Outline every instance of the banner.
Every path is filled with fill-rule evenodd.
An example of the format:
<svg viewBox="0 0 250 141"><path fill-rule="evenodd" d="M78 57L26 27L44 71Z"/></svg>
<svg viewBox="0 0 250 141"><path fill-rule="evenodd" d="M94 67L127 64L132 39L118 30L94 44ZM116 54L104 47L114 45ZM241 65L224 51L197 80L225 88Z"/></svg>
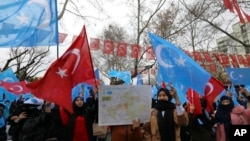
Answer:
<svg viewBox="0 0 250 141"><path fill-rule="evenodd" d="M132 124L132 120L134 119L138 119L139 118L141 123L149 122L152 99L151 92L152 92L151 87L150 85L114 85L112 86L101 86L99 89L99 114L98 112L99 117L98 121L99 125L103 126L106 125L128 125Z"/></svg>

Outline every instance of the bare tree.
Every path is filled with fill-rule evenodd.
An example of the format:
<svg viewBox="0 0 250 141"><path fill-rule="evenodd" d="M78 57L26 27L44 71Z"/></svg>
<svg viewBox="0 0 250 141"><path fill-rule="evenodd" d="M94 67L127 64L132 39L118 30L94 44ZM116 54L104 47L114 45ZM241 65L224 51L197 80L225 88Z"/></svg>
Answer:
<svg viewBox="0 0 250 141"><path fill-rule="evenodd" d="M226 10L222 2L224 1L218 1L208 0L196 1L191 4L187 4L186 1L182 0L179 0L188 11L189 13L193 15L200 20L201 20L207 23L211 26L229 37L233 40L239 43L243 46L246 47L250 47L250 44L246 43L240 39L236 37L232 34L227 31L227 28L231 25L235 18L238 18L235 16L227 21L225 19L227 18L223 18L223 15L225 15ZM223 19L223 24L219 24L220 21L221 23Z"/></svg>
<svg viewBox="0 0 250 141"><path fill-rule="evenodd" d="M9 59L7 59L1 71L3 71L9 68L13 68L13 69L19 80L28 80L36 76L40 73L43 73L45 70L47 65L52 62L47 60L50 52L50 47L30 47L26 48L20 47L16 47L18 48L11 48L10 51ZM81 2L78 0L60 0L58 5L62 5L62 9L59 11L58 20L61 20L66 12L72 13L74 15L83 19L86 18L90 18L81 13L83 12L79 4ZM98 0L93 1L93 0L86 1L90 3L97 8L101 8L101 4L98 5Z"/></svg>
<svg viewBox="0 0 250 141"><path fill-rule="evenodd" d="M115 70L124 71L128 70L130 67L130 58L128 57L121 57L117 56L117 45L119 42L123 42L126 43L130 40L126 37L128 37L128 35L125 29L116 24L110 24L105 28L100 36L101 39L106 40L110 40L114 42L114 52L113 50L112 54L104 54L102 53L103 47L101 44L101 48L99 52L92 52L92 55L94 64L104 76L108 78L108 73L111 69ZM115 78L112 78L110 82L113 84L117 82L118 81L122 82L123 81Z"/></svg>
<svg viewBox="0 0 250 141"><path fill-rule="evenodd" d="M28 80L34 77L38 74L46 70L44 66L49 64L50 62L47 60L46 62L46 58L49 54L49 47L45 48L47 47L38 48L40 47L34 48L25 48L20 47L16 48L11 48L10 51L9 60L8 58L2 70L3 71L9 68L14 68L15 70L14 72L20 80Z"/></svg>
<svg viewBox="0 0 250 141"><path fill-rule="evenodd" d="M167 0L163 0L151 1L151 3L146 3L149 1L141 0L134 1L133 0L126 3L131 7L135 9L131 11L134 12L131 21L131 25L133 25L135 33L134 43L139 45L144 46L145 44L145 39L148 40L147 33L149 26L151 23L153 18L162 8L165 5L166 1ZM144 49L141 55L138 59L134 59L133 62L133 68L135 73L133 74L132 74L131 78L133 78L137 76L138 75L138 67L143 67L142 71L140 73L144 71L153 67L156 63L157 62L153 62L149 65L148 66L147 63L144 59L144 54L146 53L146 49ZM147 64L147 67L144 66L146 66Z"/></svg>

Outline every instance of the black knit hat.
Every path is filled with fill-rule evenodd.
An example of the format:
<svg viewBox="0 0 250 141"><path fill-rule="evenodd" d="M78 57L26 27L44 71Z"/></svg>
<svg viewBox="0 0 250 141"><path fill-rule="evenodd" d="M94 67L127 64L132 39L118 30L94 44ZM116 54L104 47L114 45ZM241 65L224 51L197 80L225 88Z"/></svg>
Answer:
<svg viewBox="0 0 250 141"><path fill-rule="evenodd" d="M164 88L160 88L157 93L157 98L158 100L158 96L161 91L163 91L168 97L169 101L173 100L171 99L173 98L168 89Z"/></svg>

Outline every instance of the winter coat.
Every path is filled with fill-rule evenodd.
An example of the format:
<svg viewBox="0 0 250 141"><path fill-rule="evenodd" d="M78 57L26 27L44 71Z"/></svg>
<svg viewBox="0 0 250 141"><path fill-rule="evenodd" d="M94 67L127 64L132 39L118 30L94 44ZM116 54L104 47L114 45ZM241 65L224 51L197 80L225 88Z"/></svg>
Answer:
<svg viewBox="0 0 250 141"><path fill-rule="evenodd" d="M232 126L233 125L249 125L250 123L250 109L245 109L244 106L240 106L242 105L234 107L230 115L231 119ZM224 129L224 125L222 124L217 124L215 125L216 129L216 141L225 141L226 139L225 131Z"/></svg>
<svg viewBox="0 0 250 141"><path fill-rule="evenodd" d="M116 126L111 126L111 141L141 141L143 140L142 131L141 133L141 128L137 128L133 130L132 129L132 125L120 125Z"/></svg>
<svg viewBox="0 0 250 141"><path fill-rule="evenodd" d="M157 115L157 111L156 109L152 109L151 111L151 115L150 122L145 123L143 126L143 135L145 139L145 141L160 141L160 133L158 128ZM177 113L176 109L175 108L174 112L175 132L175 141L181 141L180 134L181 125L182 126L187 126L189 121L188 119L188 115L185 111L183 115L178 116Z"/></svg>

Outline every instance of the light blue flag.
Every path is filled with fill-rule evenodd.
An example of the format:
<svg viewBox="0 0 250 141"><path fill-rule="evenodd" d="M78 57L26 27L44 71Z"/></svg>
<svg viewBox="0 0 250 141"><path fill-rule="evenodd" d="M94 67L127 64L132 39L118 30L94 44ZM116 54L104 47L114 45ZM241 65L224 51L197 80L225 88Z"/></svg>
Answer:
<svg viewBox="0 0 250 141"><path fill-rule="evenodd" d="M249 93L250 91L250 85L245 85L244 89L245 88Z"/></svg>
<svg viewBox="0 0 250 141"><path fill-rule="evenodd" d="M239 106L240 105L237 99L238 97L238 95L235 89L234 85L230 85L232 86L228 89L232 94L232 99L234 103L234 106Z"/></svg>
<svg viewBox="0 0 250 141"><path fill-rule="evenodd" d="M23 46L27 47L38 46L49 46L58 44L58 28L57 5L57 0L2 0L0 4L0 47L14 47Z"/></svg>
<svg viewBox="0 0 250 141"><path fill-rule="evenodd" d="M11 82L18 82L19 80L18 79L11 68L8 69L0 73L0 81Z"/></svg>
<svg viewBox="0 0 250 141"><path fill-rule="evenodd" d="M137 85L143 85L143 81L140 74L138 74L137 77Z"/></svg>
<svg viewBox="0 0 250 141"><path fill-rule="evenodd" d="M173 86L176 90L181 103L184 104L186 101L187 103L186 91L184 90L188 88L185 88L185 86L181 84L174 83Z"/></svg>
<svg viewBox="0 0 250 141"><path fill-rule="evenodd" d="M158 90L156 86L154 86L156 85L152 86L152 97L153 99L157 99L157 94Z"/></svg>
<svg viewBox="0 0 250 141"><path fill-rule="evenodd" d="M17 99L18 96L5 90L3 87L0 87L0 104L1 102L4 106L5 104L4 117L6 120L9 116L9 109L11 105L12 102L16 100L14 99Z"/></svg>
<svg viewBox="0 0 250 141"><path fill-rule="evenodd" d="M159 70L161 74L164 81L166 82L175 83L177 84L187 86L184 88L191 88L197 92L203 95L204 95L204 91L207 83L211 77L211 74L209 73L198 64L191 58L187 55L180 49L174 45L167 41L151 33L149 33L149 35L157 60L160 69ZM188 90L186 89L183 91L185 92Z"/></svg>
<svg viewBox="0 0 250 141"><path fill-rule="evenodd" d="M156 80L157 88L160 88L161 86L162 80L163 82L162 77L160 71L157 71Z"/></svg>
<svg viewBox="0 0 250 141"><path fill-rule="evenodd" d="M16 100L18 97L18 96L14 94L9 92L2 87L0 87L0 101L4 102L7 107L9 107L10 106L12 101Z"/></svg>
<svg viewBox="0 0 250 141"><path fill-rule="evenodd" d="M99 69L97 69L94 71L96 79L99 80L100 80L99 71Z"/></svg>
<svg viewBox="0 0 250 141"><path fill-rule="evenodd" d="M131 82L131 75L130 71L118 72L120 71L111 70L109 73L109 77L111 78L112 77L116 77L122 80L127 84L130 84Z"/></svg>
<svg viewBox="0 0 250 141"><path fill-rule="evenodd" d="M81 83L77 85L72 89L72 95L71 93L72 102L78 95L79 97L82 92L84 95L83 94L84 102L86 102L86 100L89 96L90 94L89 90L94 88L92 87L94 86L89 85L85 83Z"/></svg>
<svg viewBox="0 0 250 141"><path fill-rule="evenodd" d="M250 83L250 68L226 68L226 71L232 83L236 85L249 85Z"/></svg>

